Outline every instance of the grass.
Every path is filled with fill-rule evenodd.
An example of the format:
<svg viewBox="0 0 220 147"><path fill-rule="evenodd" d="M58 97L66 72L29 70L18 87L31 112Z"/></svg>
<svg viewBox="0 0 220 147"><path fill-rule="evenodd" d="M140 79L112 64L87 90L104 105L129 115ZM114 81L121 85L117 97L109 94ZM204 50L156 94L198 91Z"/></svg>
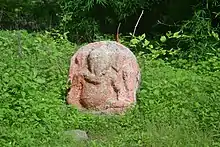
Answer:
<svg viewBox="0 0 220 147"><path fill-rule="evenodd" d="M148 61L142 56L137 56L142 72L142 80L140 88L138 92L138 102L135 108L129 111L123 116L99 116L88 114L83 114L76 109L65 104L65 99L66 83L68 72L70 58L77 47L63 39L54 39L46 35L36 34L29 34L24 31L16 32L0 31L0 70L1 74L0 89L0 99L1 103L0 112L0 146L4 147L21 146L55 146L59 147L86 146L133 147L137 146L150 147L176 146L181 147L195 147L220 146L220 87L220 73L218 72L207 74L197 73L193 71L173 68L161 61ZM75 142L69 138L63 136L64 130L81 129L87 131L91 139L86 142Z"/></svg>

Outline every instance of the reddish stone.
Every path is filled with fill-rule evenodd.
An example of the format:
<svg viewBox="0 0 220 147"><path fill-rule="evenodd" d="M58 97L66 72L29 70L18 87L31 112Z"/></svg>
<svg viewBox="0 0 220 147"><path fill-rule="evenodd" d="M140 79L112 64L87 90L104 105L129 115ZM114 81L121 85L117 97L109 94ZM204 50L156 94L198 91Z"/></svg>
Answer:
<svg viewBox="0 0 220 147"><path fill-rule="evenodd" d="M140 77L140 70L136 58L132 52L127 48L121 44L114 41L101 41L99 42L91 43L87 45L80 48L74 55L71 59L71 63L69 73L69 79L71 86L67 99L67 103L70 104L75 105L79 108L91 110L95 110L108 113L119 113L124 112L126 108L127 108L136 102L136 91L139 85Z"/></svg>

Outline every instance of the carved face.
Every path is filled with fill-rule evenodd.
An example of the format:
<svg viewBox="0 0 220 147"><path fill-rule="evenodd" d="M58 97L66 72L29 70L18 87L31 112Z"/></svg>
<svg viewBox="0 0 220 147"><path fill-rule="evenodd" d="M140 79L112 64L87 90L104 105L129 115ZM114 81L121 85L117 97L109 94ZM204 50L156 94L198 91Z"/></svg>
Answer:
<svg viewBox="0 0 220 147"><path fill-rule="evenodd" d="M95 50L94 50L89 54L88 59L88 65L90 72L96 75L97 76L99 76L104 73L110 68L112 60L111 61L111 56L108 51L97 49Z"/></svg>

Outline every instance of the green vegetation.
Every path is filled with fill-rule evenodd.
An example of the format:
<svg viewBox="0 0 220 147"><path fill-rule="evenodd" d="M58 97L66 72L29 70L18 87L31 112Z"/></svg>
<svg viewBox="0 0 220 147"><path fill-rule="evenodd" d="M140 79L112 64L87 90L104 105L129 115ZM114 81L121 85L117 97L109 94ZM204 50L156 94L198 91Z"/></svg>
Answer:
<svg viewBox="0 0 220 147"><path fill-rule="evenodd" d="M220 39L219 35L220 7L219 0L175 0L166 1L158 0L126 0L120 1L108 0L22 0L18 1L2 0L0 7L0 102L0 147L46 146L69 147L75 146L108 147L146 147L150 146L157 147L167 146L186 147L207 147L220 146ZM137 96L137 105L122 116L110 116L86 114L79 111L65 102L68 86L67 82L70 59L76 50L84 43L101 40L111 40L119 23L123 24L120 30L120 41L134 52L141 68L141 84ZM75 142L63 134L65 130L81 129L88 132L90 140L83 142ZM138 26L136 35L126 35L132 32L142 9L144 13Z"/></svg>
<svg viewBox="0 0 220 147"><path fill-rule="evenodd" d="M60 29L59 30L64 33L69 32L69 39L75 42L81 42L92 41L95 39L96 35L101 33L101 29L105 32L115 33L115 29L119 22L123 22L125 25L125 21L130 17L137 17L139 11L142 9L150 10L152 6L160 4L162 0L121 0L21 0L17 1L5 0L1 0L0 11L0 28L9 29L27 29L31 31L35 30L39 31L46 30ZM106 24L111 28L110 31L106 28Z"/></svg>
<svg viewBox="0 0 220 147"><path fill-rule="evenodd" d="M0 146L73 146L77 144L62 135L63 131L78 128L88 131L91 138L89 142L80 143L80 145L99 146L204 146L219 146L220 136L219 134L220 130L220 73L201 74L188 70L174 68L159 60L155 61L149 61L145 55L137 55L142 71L142 82L138 94L138 105L123 116L95 116L88 114L82 114L75 109L65 104L66 83L67 79L69 64L69 60L74 51L78 48L61 36L55 39L50 37L48 33L44 34L29 34L25 31L0 31L0 69L1 73L0 92L1 107L0 112Z"/></svg>
<svg viewBox="0 0 220 147"><path fill-rule="evenodd" d="M203 73L209 71L214 72L220 70L220 40L218 32L218 28L212 27L211 22L212 22L210 17L205 10L197 10L191 20L184 22L178 31L174 32L169 31L159 36L155 37L156 39L152 40L148 40L145 34L132 38L128 46L135 51L140 53L147 54L148 60L162 59L170 64L175 67L187 69L193 69L198 72L202 72Z"/></svg>

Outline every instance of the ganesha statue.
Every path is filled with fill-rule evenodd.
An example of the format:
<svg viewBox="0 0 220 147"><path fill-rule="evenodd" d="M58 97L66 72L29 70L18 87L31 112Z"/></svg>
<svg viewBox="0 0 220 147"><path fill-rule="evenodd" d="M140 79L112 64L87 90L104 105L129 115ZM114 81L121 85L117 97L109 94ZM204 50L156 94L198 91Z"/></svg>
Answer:
<svg viewBox="0 0 220 147"><path fill-rule="evenodd" d="M136 103L136 92L139 86L140 80L140 71L138 63L136 58L132 52L128 48L117 42L113 41L101 41L99 42L91 43L82 47L75 53L71 59L69 74L70 88L68 92L67 101L68 104L74 105L80 109L97 111L107 113L122 113L132 106Z"/></svg>

